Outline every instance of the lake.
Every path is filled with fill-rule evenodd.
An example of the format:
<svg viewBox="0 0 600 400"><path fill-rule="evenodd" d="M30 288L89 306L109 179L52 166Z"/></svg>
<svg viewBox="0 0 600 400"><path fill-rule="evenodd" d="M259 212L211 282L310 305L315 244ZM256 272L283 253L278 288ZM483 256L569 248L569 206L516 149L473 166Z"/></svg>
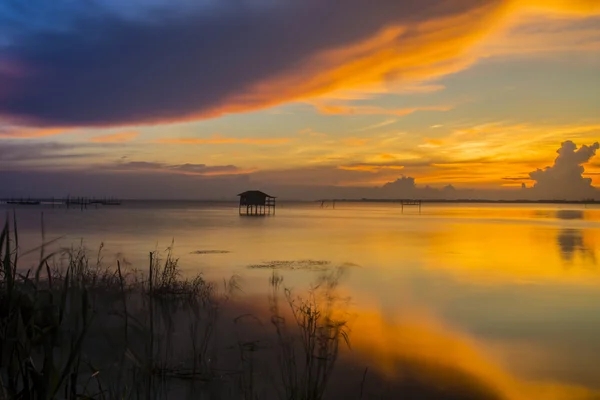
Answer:
<svg viewBox="0 0 600 400"><path fill-rule="evenodd" d="M305 291L319 275L331 270L339 272L339 294L347 299L352 321L351 350L363 358L365 365L391 375L397 372L394 360L401 358L449 366L473 375L509 399L594 399L600 389L600 275L598 267L600 240L600 210L597 206L530 204L423 204L422 210L386 203L341 203L323 208L317 203L279 203L275 217L240 217L235 203L129 201L120 205L82 211L46 206L16 206L21 251L34 248L42 243L42 210L45 241L60 238L45 248L46 254L59 248L85 244L94 259L102 242L102 258L107 264L117 259L134 268L146 268L150 251L164 251L171 246L186 274L200 271L215 283L237 274L243 296L252 299L268 294L268 280L274 270L283 277L286 287ZM21 267L33 265L40 254L39 249L21 258Z"/></svg>

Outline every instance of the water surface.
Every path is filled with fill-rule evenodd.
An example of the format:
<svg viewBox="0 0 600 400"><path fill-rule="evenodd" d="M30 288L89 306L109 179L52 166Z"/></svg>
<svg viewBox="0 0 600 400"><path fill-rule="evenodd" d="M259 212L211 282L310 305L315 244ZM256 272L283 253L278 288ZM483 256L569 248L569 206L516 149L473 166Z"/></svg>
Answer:
<svg viewBox="0 0 600 400"><path fill-rule="evenodd" d="M243 293L250 298L266 295L273 268L284 276L287 287L306 288L322 272L342 268L340 292L350 299L353 316L352 348L369 365L394 374L393 357L417 358L459 368L492 383L512 399L528 398L533 393L546 393L545 398L581 398L600 388L600 275L597 264L600 241L600 209L578 205L425 204L419 214L418 208L390 204L338 203L335 209L315 203L282 203L273 218L239 217L235 204L187 202L127 202L117 206L81 211L47 207L22 206L15 208L21 250L33 248L42 242L41 222L43 213L45 240L61 238L44 251L83 244L95 252L103 242L102 256L107 263L118 258L137 268L145 268L149 252L172 246L187 274L202 271L208 278L217 281L235 274L240 276ZM37 250L23 260L31 264L39 255Z"/></svg>

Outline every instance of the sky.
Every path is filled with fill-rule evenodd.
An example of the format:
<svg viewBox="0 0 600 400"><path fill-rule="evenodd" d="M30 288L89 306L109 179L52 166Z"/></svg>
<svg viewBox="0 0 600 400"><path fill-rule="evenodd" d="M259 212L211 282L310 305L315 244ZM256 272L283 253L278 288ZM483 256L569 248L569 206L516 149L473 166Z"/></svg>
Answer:
<svg viewBox="0 0 600 400"><path fill-rule="evenodd" d="M600 0L240 0L54 0L5 0L0 3L0 196L114 196L125 198L232 199L245 189L262 189L285 199L380 198L600 199L600 51Z"/></svg>

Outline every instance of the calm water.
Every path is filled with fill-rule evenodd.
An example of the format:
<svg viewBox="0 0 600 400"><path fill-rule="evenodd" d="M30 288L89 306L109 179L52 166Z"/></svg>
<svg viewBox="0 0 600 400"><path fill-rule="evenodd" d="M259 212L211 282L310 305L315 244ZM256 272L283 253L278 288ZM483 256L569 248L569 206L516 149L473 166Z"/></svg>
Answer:
<svg viewBox="0 0 600 400"><path fill-rule="evenodd" d="M353 316L352 348L375 367L393 374L390 358L400 356L453 366L479 376L512 399L560 399L593 398L592 391L600 390L600 274L597 266L600 243L600 209L575 205L424 205L420 215L417 209L381 204L338 204L336 209L320 208L318 204L281 204L275 217L258 218L238 217L236 205L183 202L130 202L119 206L83 211L43 208L47 239L62 237L53 247L77 245L83 240L87 248L96 249L104 242L103 258L108 262L118 258L144 269L150 251L166 249L174 241L174 250L186 272L201 271L212 280L239 274L245 296L262 295L268 290L267 280L273 270L248 266L278 266L288 287L305 288L324 270L342 267L341 293L351 298ZM41 208L16 208L22 249L33 248L41 243Z"/></svg>

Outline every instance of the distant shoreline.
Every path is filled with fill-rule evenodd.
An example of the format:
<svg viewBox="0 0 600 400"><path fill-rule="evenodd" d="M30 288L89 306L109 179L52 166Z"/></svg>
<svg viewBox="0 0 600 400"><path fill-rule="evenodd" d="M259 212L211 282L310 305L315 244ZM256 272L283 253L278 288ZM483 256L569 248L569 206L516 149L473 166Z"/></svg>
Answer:
<svg viewBox="0 0 600 400"><path fill-rule="evenodd" d="M386 199L378 199L364 198L360 199L344 198L336 198L309 200L290 199L280 198L281 203L319 203L324 202L329 203L333 202L344 203L391 203L412 202L432 203L449 204L544 204L563 204L600 205L600 200L527 200L523 199L511 200L468 199L430 199L408 198ZM189 203L224 203L237 205L239 201L227 199L121 199L118 203L159 203L157 202L170 203L182 202ZM52 199L45 199L23 198L20 202L30 205L53 206ZM14 199L0 199L0 205L13 205ZM55 201L53 205L63 205Z"/></svg>
<svg viewBox="0 0 600 400"><path fill-rule="evenodd" d="M315 202L368 203L400 203L404 201L419 201L423 203L479 203L502 204L583 204L600 204L600 200L531 200L497 200L475 199L396 199L372 199L364 198L362 199L326 199L316 200Z"/></svg>

